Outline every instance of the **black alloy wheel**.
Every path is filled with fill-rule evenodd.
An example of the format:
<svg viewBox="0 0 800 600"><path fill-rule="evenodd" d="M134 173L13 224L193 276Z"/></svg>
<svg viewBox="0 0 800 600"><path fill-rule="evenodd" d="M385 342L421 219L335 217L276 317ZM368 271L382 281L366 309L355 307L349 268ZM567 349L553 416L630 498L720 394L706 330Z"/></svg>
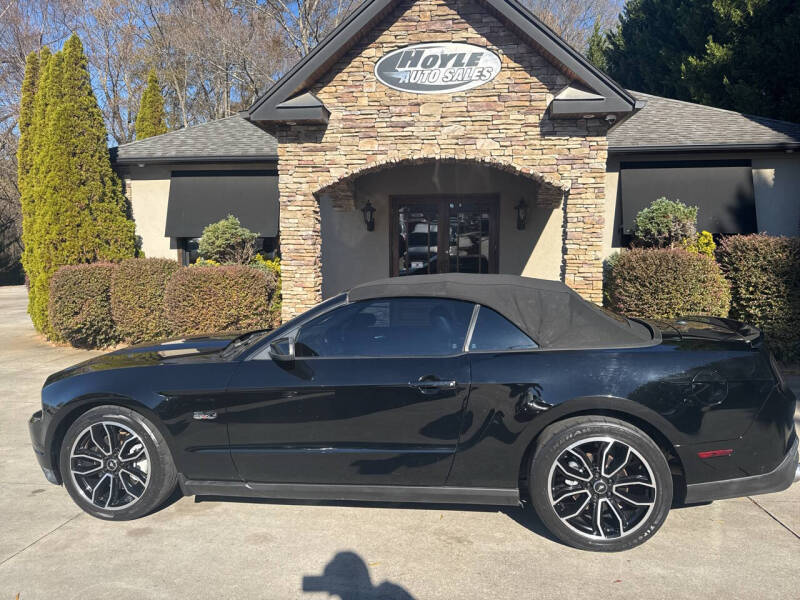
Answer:
<svg viewBox="0 0 800 600"><path fill-rule="evenodd" d="M624 421L603 417L586 416L569 419L555 424L543 432L531 464L530 495L536 512L551 532L565 543L581 549L607 551L626 550L642 543L656 531L666 519L672 500L672 480L668 464L662 451L644 432Z"/></svg>
<svg viewBox="0 0 800 600"><path fill-rule="evenodd" d="M138 518L159 507L175 488L177 476L166 442L156 428L139 414L126 408L115 406L102 406L90 410L79 417L68 429L61 447L60 464L62 479L73 500L86 512L98 518L112 520L125 520Z"/></svg>

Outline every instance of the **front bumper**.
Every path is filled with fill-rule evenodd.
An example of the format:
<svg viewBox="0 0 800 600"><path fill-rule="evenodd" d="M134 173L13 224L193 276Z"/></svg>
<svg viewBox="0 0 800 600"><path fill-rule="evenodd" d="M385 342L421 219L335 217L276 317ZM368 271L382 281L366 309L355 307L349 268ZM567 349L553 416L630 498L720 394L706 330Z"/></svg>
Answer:
<svg viewBox="0 0 800 600"><path fill-rule="evenodd" d="M43 413L40 409L30 417L28 424L29 432L34 452L38 462L43 471L44 475L49 482L58 485L61 483L52 465L51 458L46 451L44 441L45 430Z"/></svg>
<svg viewBox="0 0 800 600"><path fill-rule="evenodd" d="M793 444L779 465L773 470L764 474L720 481L694 484L687 485L685 504L697 503L723 499L777 492L785 490L800 479L800 470L798 448L798 439L795 435Z"/></svg>

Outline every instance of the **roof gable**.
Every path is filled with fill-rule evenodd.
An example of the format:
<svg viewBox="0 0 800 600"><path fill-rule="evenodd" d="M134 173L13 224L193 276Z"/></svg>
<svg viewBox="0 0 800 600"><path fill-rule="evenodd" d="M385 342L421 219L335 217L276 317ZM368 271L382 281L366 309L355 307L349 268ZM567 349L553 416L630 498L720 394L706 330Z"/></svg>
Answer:
<svg viewBox="0 0 800 600"><path fill-rule="evenodd" d="M595 97L569 98L555 98L551 106L554 116L565 117L591 112L628 113L634 109L635 99L624 89L594 66L515 0L478 0L486 9L498 17L512 30L538 50L550 61L587 89ZM296 110L287 104L296 96L305 92L319 78L367 32L371 30L400 0L365 0L358 8L243 113L248 120L259 122L275 122L298 121L326 122L327 118L309 119L309 109Z"/></svg>

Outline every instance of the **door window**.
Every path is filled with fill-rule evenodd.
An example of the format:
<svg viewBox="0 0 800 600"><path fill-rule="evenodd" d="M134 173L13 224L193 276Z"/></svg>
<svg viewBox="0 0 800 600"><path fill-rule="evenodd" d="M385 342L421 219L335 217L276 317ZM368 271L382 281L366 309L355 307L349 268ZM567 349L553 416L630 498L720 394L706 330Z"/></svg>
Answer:
<svg viewBox="0 0 800 600"><path fill-rule="evenodd" d="M357 302L334 310L304 325L299 331L295 340L295 357L340 357L423 356L455 354L462 351L474 305L468 302L435 298L395 298Z"/></svg>
<svg viewBox="0 0 800 600"><path fill-rule="evenodd" d="M499 199L495 196L448 196L434 197L393 197L392 202L392 214L391 235L392 252L391 275L398 276L452 272L473 273L496 273L498 269L498 229L497 216Z"/></svg>
<svg viewBox="0 0 800 600"><path fill-rule="evenodd" d="M481 305L469 345L469 351L496 351L534 349L539 346L517 327L504 317L492 309Z"/></svg>

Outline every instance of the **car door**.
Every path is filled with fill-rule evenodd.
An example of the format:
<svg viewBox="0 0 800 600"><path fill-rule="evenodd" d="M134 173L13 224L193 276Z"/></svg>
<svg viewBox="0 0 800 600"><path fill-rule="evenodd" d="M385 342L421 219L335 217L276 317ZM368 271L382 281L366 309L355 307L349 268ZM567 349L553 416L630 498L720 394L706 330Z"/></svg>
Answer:
<svg viewBox="0 0 800 600"><path fill-rule="evenodd" d="M542 397L544 382L561 377L557 353L539 351L537 343L495 310L480 305L468 344L471 367L471 388L468 407L465 409L457 455L448 480L448 485L504 488L516 487L519 474L519 466L521 435L535 415L548 407Z"/></svg>
<svg viewBox="0 0 800 600"><path fill-rule="evenodd" d="M225 411L234 462L245 481L276 483L303 483L441 485L445 482L456 450L462 414L469 390L469 361L463 349L473 310L472 303L433 298L393 298L362 301L341 306L315 318L288 334L294 350L292 360L274 360L265 351L242 363L228 388Z"/></svg>

